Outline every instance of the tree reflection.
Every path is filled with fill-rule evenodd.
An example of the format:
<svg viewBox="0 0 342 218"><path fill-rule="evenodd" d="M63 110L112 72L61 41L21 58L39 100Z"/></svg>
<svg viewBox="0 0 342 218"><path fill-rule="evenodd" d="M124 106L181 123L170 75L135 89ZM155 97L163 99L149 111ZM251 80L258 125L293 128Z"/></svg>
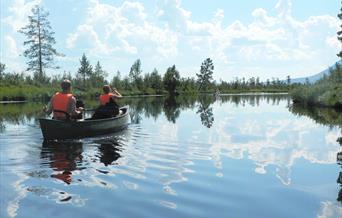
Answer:
<svg viewBox="0 0 342 218"><path fill-rule="evenodd" d="M109 139L96 141L95 142L101 145L98 148L99 152L98 153L100 162L101 162L106 166L113 164L113 162L117 161L121 156L119 152L121 151L121 146L117 140L118 139L112 138L113 139Z"/></svg>
<svg viewBox="0 0 342 218"><path fill-rule="evenodd" d="M337 180L337 183L341 184L340 185L340 190L338 194L337 201L341 202L342 204L342 170L339 173ZM342 168L342 151L337 153L337 162L341 167ZM337 141L340 145L341 147L342 145L342 137L339 137L337 140Z"/></svg>
<svg viewBox="0 0 342 218"><path fill-rule="evenodd" d="M72 180L72 171L83 168L78 167L82 161L82 157L83 145L81 142L64 142L48 141L44 141L42 146L41 157L43 159L48 159L50 166L54 171L51 177L61 180L67 184L71 184Z"/></svg>
<svg viewBox="0 0 342 218"><path fill-rule="evenodd" d="M169 96L169 97L165 99L164 104L164 108L163 106L165 117L166 115L167 120L173 122L171 123L176 123L176 119L179 117L180 113L180 103L175 99L177 98L173 96Z"/></svg>
<svg viewBox="0 0 342 218"><path fill-rule="evenodd" d="M6 124L8 123L18 125L25 125L33 120L35 124L38 124L38 119L36 118L44 116L43 111L42 113L43 104L41 103L11 103L9 104L0 104L0 132L4 132L6 128Z"/></svg>
<svg viewBox="0 0 342 218"><path fill-rule="evenodd" d="M161 97L140 97L138 98L124 98L120 100L120 104L123 105L129 105L130 109L131 121L133 124L137 124L141 123L143 115L146 117L152 117L156 120L161 113L162 113L163 107L163 98Z"/></svg>
<svg viewBox="0 0 342 218"><path fill-rule="evenodd" d="M337 127L342 128L342 114L341 112L331 108L308 107L306 107L300 105L294 104L289 107L290 111L296 115L305 116L309 117L317 123L329 126L330 128ZM337 201L341 202L342 204L342 171L340 171L338 175L337 182L340 186L340 190L337 197ZM342 151L337 153L337 164L341 166L342 168ZM342 137L338 137L336 141L342 146Z"/></svg>
<svg viewBox="0 0 342 218"><path fill-rule="evenodd" d="M210 128L213 124L214 121L213 110L210 106L215 100L215 98L213 98L210 96L206 96L199 99L199 105L196 113L199 114L200 114L201 123L208 128Z"/></svg>
<svg viewBox="0 0 342 218"><path fill-rule="evenodd" d="M308 107L304 107L300 105L294 104L289 107L289 109L293 114L302 116L306 116L310 118L316 122L316 123L328 126L332 128L334 127L338 127L342 128L342 114L341 112L331 108Z"/></svg>
<svg viewBox="0 0 342 218"><path fill-rule="evenodd" d="M5 123L4 125L3 121L0 120L0 133L4 132L5 128Z"/></svg>

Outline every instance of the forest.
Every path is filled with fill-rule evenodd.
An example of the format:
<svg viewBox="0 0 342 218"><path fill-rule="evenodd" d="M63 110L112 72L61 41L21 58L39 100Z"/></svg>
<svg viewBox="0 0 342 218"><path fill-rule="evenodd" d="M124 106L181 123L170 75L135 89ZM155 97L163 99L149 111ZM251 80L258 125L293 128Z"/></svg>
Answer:
<svg viewBox="0 0 342 218"><path fill-rule="evenodd" d="M141 59L137 59L132 65L129 72L106 72L98 60L94 66L84 52L79 61L79 68L73 72L65 72L56 75L48 76L45 71L49 68L63 70L53 62L56 56L64 56L53 47L56 42L48 17L49 13L39 6L35 6L32 10L32 14L28 18L28 24L18 31L26 36L27 40L23 43L26 48L22 55L27 58L27 70L22 72L8 72L5 63L0 63L0 101L48 100L56 92L60 90L60 84L63 79L69 79L72 83L74 95L83 98L94 98L100 95L103 84L108 84L117 89L125 96L156 95L167 95L171 96L184 95L196 95L202 93L220 93L267 92L288 92L291 96L294 103L310 106L341 107L342 103L342 77L341 66L337 64L335 68L330 70L330 73L313 84L307 82L303 84L291 82L290 75L285 78L272 78L262 81L257 76L234 78L230 81L217 81L213 79L214 69L214 63L211 58L207 58L201 63L198 73L194 72L192 77L181 77L181 74L175 64L162 71L155 69L151 72L143 72ZM342 43L342 29L336 33L338 40ZM338 17L342 21L342 7ZM337 57L342 58L342 51L340 51Z"/></svg>

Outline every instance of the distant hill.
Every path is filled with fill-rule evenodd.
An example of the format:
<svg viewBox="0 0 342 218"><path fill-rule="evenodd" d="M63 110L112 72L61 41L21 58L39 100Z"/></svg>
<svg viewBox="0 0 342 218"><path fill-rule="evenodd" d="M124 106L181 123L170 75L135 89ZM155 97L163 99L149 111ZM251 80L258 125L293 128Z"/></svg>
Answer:
<svg viewBox="0 0 342 218"><path fill-rule="evenodd" d="M306 79L307 78L309 78L308 79L310 83L314 83L318 80L322 78L324 75L324 74L328 75L330 74L330 70L329 68L325 70L324 70L321 72L311 76L307 77L298 78L291 79L291 83L305 83ZM341 67L342 65L342 60L339 61L335 63L338 63ZM330 68L335 69L335 64Z"/></svg>

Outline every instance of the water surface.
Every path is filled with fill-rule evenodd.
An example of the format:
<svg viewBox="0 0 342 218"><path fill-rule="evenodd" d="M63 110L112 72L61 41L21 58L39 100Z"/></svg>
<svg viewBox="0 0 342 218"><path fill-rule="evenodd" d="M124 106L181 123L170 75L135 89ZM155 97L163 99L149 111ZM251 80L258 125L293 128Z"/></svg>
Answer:
<svg viewBox="0 0 342 218"><path fill-rule="evenodd" d="M342 150L337 140L341 135L342 113L326 109L308 109L292 106L287 95L227 95L216 99L211 96L170 98L130 98L122 99L121 104L128 104L131 109L132 123L126 131L104 136L59 142L44 142L37 118L44 115L40 112L43 104L37 103L15 104L0 105L0 192L1 198L0 217L202 217L342 217L342 193L338 178L341 172L341 166L337 155ZM95 105L88 103L89 107Z"/></svg>

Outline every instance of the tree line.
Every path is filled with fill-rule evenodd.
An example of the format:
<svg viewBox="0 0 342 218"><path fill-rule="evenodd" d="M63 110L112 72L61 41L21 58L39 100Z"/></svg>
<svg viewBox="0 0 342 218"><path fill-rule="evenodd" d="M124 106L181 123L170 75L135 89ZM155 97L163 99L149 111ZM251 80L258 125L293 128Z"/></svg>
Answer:
<svg viewBox="0 0 342 218"><path fill-rule="evenodd" d="M162 75L156 68L151 72L143 73L141 60L137 59L132 65L129 72L125 74L118 71L108 80L108 73L103 68L99 60L93 67L84 53L79 61L79 67L75 73L67 72L58 75L48 76L45 74L36 74L32 75L22 72L7 72L5 64L0 63L0 87L4 88L13 86L20 87L26 87L30 86L41 87L50 87L53 89L58 89L60 84L63 79L68 79L72 82L74 89L79 92L91 93L96 94L104 84L109 84L126 94L130 95L153 94L162 94L177 95L182 93L193 94L201 92L208 92L212 93L218 91L222 93L228 92L253 91L286 91L292 86L290 78L281 81L277 78L269 79L265 81L261 81L259 77L244 78L236 78L229 82L221 80L216 82L212 77L214 65L210 57L204 60L196 77L181 77L179 71L175 65L168 67Z"/></svg>
<svg viewBox="0 0 342 218"><path fill-rule="evenodd" d="M8 90L8 86L18 86L27 88L31 86L38 87L57 87L63 79L67 79L71 80L77 92L96 93L94 90L99 88L106 84L110 84L123 92L127 94L162 94L177 95L181 93L214 92L219 90L220 92L243 91L243 90L252 91L264 90L265 91L287 90L290 86L290 77L283 81L276 78L262 82L258 77L244 78L237 78L232 81L228 82L222 80L218 82L213 80L214 64L210 58L205 59L202 63L199 71L195 77L181 77L179 71L175 65L168 67L164 73L160 73L156 68L151 72L143 73L140 59L136 60L132 65L128 73L123 74L118 70L113 77L108 79L108 73L104 71L99 61L93 67L84 53L80 60L80 65L76 73L65 72L61 74L50 76L46 75L46 69L50 68L57 69L61 69L55 63L54 58L60 56L65 56L54 48L56 42L54 36L55 32L52 29L48 17L49 13L37 5L32 10L29 16L27 25L19 30L27 39L23 42L25 49L22 55L27 58L27 70L33 75L22 72L6 72L6 67L4 63L0 63L0 88L2 95L0 93L0 99L5 97L8 98L18 95L25 95L25 91L21 90L17 87ZM46 88L44 92L50 92ZM53 93L45 93L45 95L49 95Z"/></svg>

